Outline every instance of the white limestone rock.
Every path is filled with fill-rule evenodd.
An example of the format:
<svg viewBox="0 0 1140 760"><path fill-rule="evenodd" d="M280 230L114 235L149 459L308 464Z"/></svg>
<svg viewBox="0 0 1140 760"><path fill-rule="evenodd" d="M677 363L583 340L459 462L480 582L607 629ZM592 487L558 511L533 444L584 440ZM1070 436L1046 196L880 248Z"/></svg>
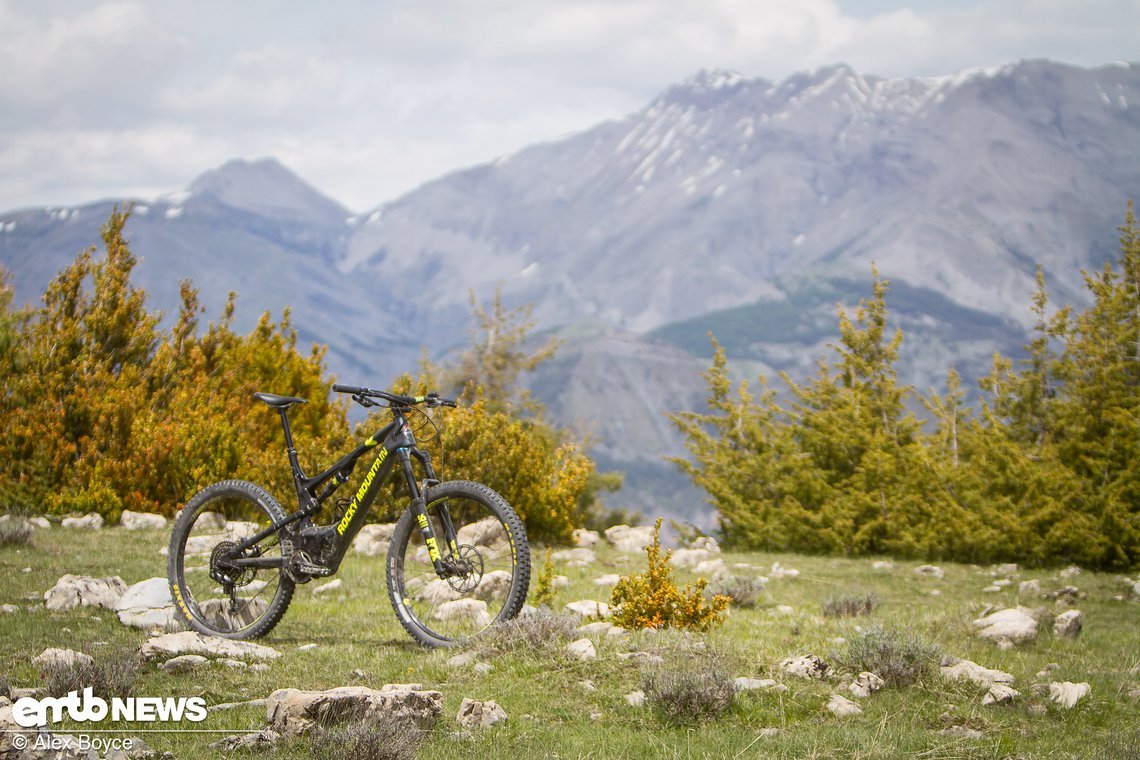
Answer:
<svg viewBox="0 0 1140 760"><path fill-rule="evenodd" d="M161 530L167 527L167 519L159 514L136 512L128 510L124 510L121 514L120 519L120 525L127 530Z"/></svg>
<svg viewBox="0 0 1140 760"><path fill-rule="evenodd" d="M462 702L457 715L457 722L466 729L485 729L507 721L508 717L504 709L494 701L481 701L465 698Z"/></svg>
<svg viewBox="0 0 1140 760"><path fill-rule="evenodd" d="M973 625L979 629L977 636L999 643L1004 640L1017 644L1029 642L1036 639L1038 631L1038 625L1037 621L1026 608L1020 607L998 611L973 621Z"/></svg>
<svg viewBox="0 0 1140 760"><path fill-rule="evenodd" d="M178 618L171 595L169 581L162 577L156 577L131 585L115 603L114 610L120 622L128 626L143 629L163 629L177 624Z"/></svg>
<svg viewBox="0 0 1140 760"><path fill-rule="evenodd" d="M66 574L57 581L56 586L44 593L45 607L52 611L60 611L89 606L114 610L116 604L128 588L125 583L119 576L100 578L81 575Z"/></svg>
<svg viewBox="0 0 1140 760"><path fill-rule="evenodd" d="M839 717L846 717L860 714L864 711L855 703L836 693L833 693L830 698L827 707L830 712Z"/></svg>
<svg viewBox="0 0 1140 760"><path fill-rule="evenodd" d="M1051 700L1066 709L1071 709L1083 698L1089 694L1091 689L1090 684L1086 682L1075 683L1067 682L1050 682L1049 687Z"/></svg>
<svg viewBox="0 0 1140 760"><path fill-rule="evenodd" d="M565 646L565 651L578 660L584 661L592 659L596 657L597 653L592 641L588 638L581 638Z"/></svg>

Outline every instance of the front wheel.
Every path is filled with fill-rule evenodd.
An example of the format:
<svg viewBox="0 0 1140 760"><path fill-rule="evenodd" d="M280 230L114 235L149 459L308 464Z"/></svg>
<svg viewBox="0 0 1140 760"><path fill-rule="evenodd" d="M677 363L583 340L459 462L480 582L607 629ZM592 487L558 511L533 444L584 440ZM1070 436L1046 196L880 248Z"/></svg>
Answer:
<svg viewBox="0 0 1140 760"><path fill-rule="evenodd" d="M280 621L292 598L295 585L282 568L294 551L286 529L275 531L242 552L236 549L239 543L283 521L285 516L283 509L265 490L246 481L230 480L210 485L194 496L180 512L175 521L169 546L168 575L172 596L183 621L200 633L234 639L248 639L265 635Z"/></svg>
<svg viewBox="0 0 1140 760"><path fill-rule="evenodd" d="M387 558L387 583L390 600L403 627L420 644L432 647L453 646L496 623L516 617L524 604L529 587L530 571L529 545L520 519L502 496L484 485L466 481L453 481L431 486L426 495L426 513L447 568L441 576L436 570L412 509L405 512L397 523ZM445 527L449 521L454 530L454 542L450 542Z"/></svg>

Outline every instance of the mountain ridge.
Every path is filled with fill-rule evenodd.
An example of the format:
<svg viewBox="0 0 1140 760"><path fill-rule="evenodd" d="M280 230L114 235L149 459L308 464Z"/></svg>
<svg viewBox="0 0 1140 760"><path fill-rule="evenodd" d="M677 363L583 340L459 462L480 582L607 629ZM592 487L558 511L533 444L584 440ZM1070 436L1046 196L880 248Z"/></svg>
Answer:
<svg viewBox="0 0 1140 760"><path fill-rule="evenodd" d="M906 327L899 377L920 387L936 384L955 363L966 378L980 374L993 351L1016 352L1032 319L1029 304L1037 263L1043 264L1054 301L1083 305L1080 269L1097 267L1116 252L1115 230L1126 200L1140 189L1140 66L1122 63L1087 69L1044 60L923 79L884 79L838 64L772 81L707 70L665 89L636 112L438 178L356 216L272 159L228 162L199 176L185 191L150 200L137 199L127 231L140 262L137 278L167 315L176 313L179 278L190 275L214 315L232 287L240 290L238 328L290 304L302 340L329 344L328 366L339 376L381 383L413 366L423 345L437 359L464 342L470 317L469 292L484 300L500 286L507 305L533 303L537 330L577 336L534 386L557 422L593 426L606 463L665 479L661 457L683 453L681 441L664 421L664 412L700 408L704 391L698 370L707 362L707 331L723 330L741 372L810 372L835 324L835 303L852 305L869 292L872 263L896 288L887 298L895 323ZM76 207L0 211L0 262L14 273L19 299L37 298L55 272L96 239L112 201Z"/></svg>

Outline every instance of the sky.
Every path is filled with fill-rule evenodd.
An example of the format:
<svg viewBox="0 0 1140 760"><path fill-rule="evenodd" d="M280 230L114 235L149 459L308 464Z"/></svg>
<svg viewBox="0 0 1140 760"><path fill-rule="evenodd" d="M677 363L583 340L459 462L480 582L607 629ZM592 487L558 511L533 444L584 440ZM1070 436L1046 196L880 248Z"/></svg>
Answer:
<svg viewBox="0 0 1140 760"><path fill-rule="evenodd" d="M483 0L111 0L0 0L0 211L35 206L70 206L107 198L151 198L187 187L200 173L234 158L274 157L352 212L366 211L446 173L635 112L669 86L706 69L728 69L777 82L790 74L842 62L866 74L888 77L937 76L1031 58L1046 58L1087 67L1140 59L1140 0Z"/></svg>

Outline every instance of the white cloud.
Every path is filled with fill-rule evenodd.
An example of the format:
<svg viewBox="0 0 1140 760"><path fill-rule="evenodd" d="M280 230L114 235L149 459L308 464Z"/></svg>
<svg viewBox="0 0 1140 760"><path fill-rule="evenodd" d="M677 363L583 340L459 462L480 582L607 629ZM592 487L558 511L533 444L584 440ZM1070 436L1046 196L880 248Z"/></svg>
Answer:
<svg viewBox="0 0 1140 760"><path fill-rule="evenodd" d="M704 68L734 68L746 75L778 79L796 71L843 61L867 73L891 76L935 75L1029 57L1048 57L1089 65L1134 55L1140 5L1136 0L998 0L967 5L951 0L485 0L290 2L286 0L200 0L190 3L0 0L0 69L7 73L0 91L0 209L177 189L198 173L229 158L276 155L325 192L359 211L449 170L485 160L637 109L667 86Z"/></svg>

